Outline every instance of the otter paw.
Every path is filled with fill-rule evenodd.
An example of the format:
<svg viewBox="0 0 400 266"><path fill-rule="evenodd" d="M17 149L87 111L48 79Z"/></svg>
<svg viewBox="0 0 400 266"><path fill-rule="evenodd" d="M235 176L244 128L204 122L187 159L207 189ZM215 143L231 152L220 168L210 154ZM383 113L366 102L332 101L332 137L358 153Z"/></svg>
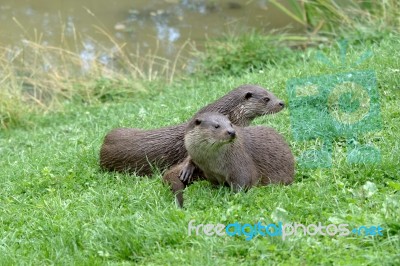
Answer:
<svg viewBox="0 0 400 266"><path fill-rule="evenodd" d="M191 179L194 171L195 169L195 165L191 163L186 163L188 164L184 164L180 172L179 177L182 182L188 182L188 183L192 181Z"/></svg>

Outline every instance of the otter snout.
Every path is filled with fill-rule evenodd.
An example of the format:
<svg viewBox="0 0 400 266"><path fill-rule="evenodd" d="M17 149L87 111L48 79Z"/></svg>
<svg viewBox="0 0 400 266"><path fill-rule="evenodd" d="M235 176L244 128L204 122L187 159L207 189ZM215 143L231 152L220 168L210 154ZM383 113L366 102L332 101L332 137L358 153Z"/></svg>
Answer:
<svg viewBox="0 0 400 266"><path fill-rule="evenodd" d="M236 137L236 133L234 129L229 129L228 128L227 133L231 138L235 138Z"/></svg>
<svg viewBox="0 0 400 266"><path fill-rule="evenodd" d="M286 104L282 101L281 100L277 101L274 105L274 109L273 109L272 113L276 113L279 112L284 109L285 105Z"/></svg>

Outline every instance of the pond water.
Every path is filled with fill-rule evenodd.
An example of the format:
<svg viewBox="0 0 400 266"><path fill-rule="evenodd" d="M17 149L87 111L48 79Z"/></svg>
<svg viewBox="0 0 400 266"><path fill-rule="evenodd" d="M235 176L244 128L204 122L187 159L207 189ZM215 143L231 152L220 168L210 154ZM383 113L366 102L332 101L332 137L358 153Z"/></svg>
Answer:
<svg viewBox="0 0 400 266"><path fill-rule="evenodd" d="M30 41L43 45L67 48L80 55L82 60L91 60L101 50L113 50L117 44L138 55L150 53L161 58L173 59L188 40L195 44L197 49L201 49L207 39L221 36L225 34L240 33L253 28L266 32L273 29L286 27L288 31L301 31L302 27L265 0L234 1L230 0L196 0L155 0L143 1L121 0L115 1L101 0L1 0L0 5L0 46L9 48L23 46L24 42ZM103 60L109 60L107 56L103 56ZM286 4L285 0L280 3Z"/></svg>

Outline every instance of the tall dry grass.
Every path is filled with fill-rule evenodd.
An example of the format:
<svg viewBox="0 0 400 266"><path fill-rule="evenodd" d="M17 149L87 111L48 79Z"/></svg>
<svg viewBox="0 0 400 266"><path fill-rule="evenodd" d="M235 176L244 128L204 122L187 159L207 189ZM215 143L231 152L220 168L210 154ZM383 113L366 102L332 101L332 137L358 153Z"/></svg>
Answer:
<svg viewBox="0 0 400 266"><path fill-rule="evenodd" d="M88 103L92 103L121 98L131 97L138 91L146 90L146 83L161 79L168 83L172 83L178 71L178 65L184 65L185 58L181 53L189 45L189 41L185 42L174 59L170 60L156 56L157 48L151 52L144 53L139 49L129 52L124 43L120 43L113 38L111 34L97 26L94 30L107 36L112 48L103 47L94 40L90 40L96 44L96 49L86 48L87 55L81 51L87 44L75 29L73 31L74 39L73 43L67 43L64 32L60 32L61 45L57 47L44 44L41 34L35 31L32 38L27 32L25 39L20 44L13 47L0 46L0 129L27 123L27 114L34 113L43 113L60 108L65 102L76 100ZM296 44L325 41L325 37L350 36L358 35L362 38L378 38L387 31L400 31L400 1L394 0L360 0L348 1L326 0L288 0L289 7L283 6L279 0L269 0L287 15L304 25L308 33L304 36L296 36L282 35L287 42ZM219 64L218 55L213 55L212 59L203 63ZM231 43L228 47L234 50L240 50L243 45ZM229 49L222 49L223 62L228 56ZM214 51L226 45L217 42ZM23 25L15 20L21 29L26 32ZM197 53L196 58L204 58Z"/></svg>
<svg viewBox="0 0 400 266"><path fill-rule="evenodd" d="M142 52L138 47L135 51L129 51L124 44L116 41L113 37L100 27L94 29L107 37L112 48L103 47L94 40L89 40L95 44L95 48L89 45L74 31L74 42L68 44L62 31L60 36L61 40L58 47L44 44L41 34L35 32L34 36L23 40L20 44L13 47L5 46L0 46L0 129L19 124L26 124L26 114L33 113L43 113L60 108L67 101L78 100L88 103L92 103L133 96L136 92L146 90L146 83L161 79L172 83L177 72L178 64L182 61L180 52L189 42L184 44L174 59L167 59L157 56L157 48L153 51ZM15 21L22 28L24 27Z"/></svg>

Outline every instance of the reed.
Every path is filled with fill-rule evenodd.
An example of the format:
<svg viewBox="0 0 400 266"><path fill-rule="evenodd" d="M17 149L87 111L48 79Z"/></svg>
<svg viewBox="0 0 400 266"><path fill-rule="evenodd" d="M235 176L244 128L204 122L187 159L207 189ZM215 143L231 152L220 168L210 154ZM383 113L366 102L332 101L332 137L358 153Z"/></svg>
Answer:
<svg viewBox="0 0 400 266"><path fill-rule="evenodd" d="M138 92L145 90L147 83L162 79L171 84L177 74L182 55L180 53L172 60L157 56L157 50L144 52L139 47L134 51L128 50L124 43L119 43L106 31L97 25L94 29L108 38L112 48L104 47L94 40L84 40L75 32L73 43L68 43L64 37L64 32L61 33L61 45L57 47L44 44L41 34L35 32L32 37L24 30L26 38L19 45L12 47L0 46L0 129L15 125L25 124L23 117L30 113L45 113L49 111L59 110L65 103L76 100L91 104L104 101L131 98ZM19 22L15 21L22 29L23 27Z"/></svg>
<svg viewBox="0 0 400 266"><path fill-rule="evenodd" d="M315 34L321 31L329 34L336 33L341 30L349 31L350 30L357 30L358 28L367 26L370 28L390 28L398 31L400 24L400 2L396 0L378 1L380 0L351 0L347 1L329 0L287 0L288 6L283 5L281 1L277 0L270 0L270 3L276 6L284 13L302 25L307 31Z"/></svg>

